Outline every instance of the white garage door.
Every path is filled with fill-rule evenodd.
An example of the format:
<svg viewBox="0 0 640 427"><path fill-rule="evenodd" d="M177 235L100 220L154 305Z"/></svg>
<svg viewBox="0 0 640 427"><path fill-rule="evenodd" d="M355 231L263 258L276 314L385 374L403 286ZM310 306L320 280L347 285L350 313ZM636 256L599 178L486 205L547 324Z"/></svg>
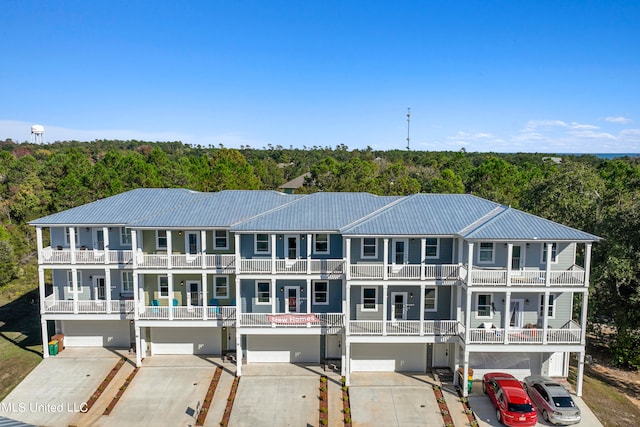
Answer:
<svg viewBox="0 0 640 427"><path fill-rule="evenodd" d="M64 336L64 343L65 347L90 347L94 346L103 347L129 348L130 344L130 336L129 321L125 320L115 321L86 321L61 321L61 329Z"/></svg>
<svg viewBox="0 0 640 427"><path fill-rule="evenodd" d="M265 362L274 363L319 363L320 359L320 338L317 336L264 336L252 335L247 337L247 363Z"/></svg>
<svg viewBox="0 0 640 427"><path fill-rule="evenodd" d="M487 373L497 371L509 373L521 380L530 375L540 375L540 353L528 353L514 352L512 353L470 353L470 359L469 366L474 369L474 379L482 379L483 375Z"/></svg>
<svg viewBox="0 0 640 427"><path fill-rule="evenodd" d="M221 334L219 328L189 328L157 327L151 329L151 351L153 355L170 354L221 354Z"/></svg>
<svg viewBox="0 0 640 427"><path fill-rule="evenodd" d="M351 350L351 372L363 371L376 372L422 372L426 371L426 345L422 344L399 344L395 345L383 344L352 344Z"/></svg>

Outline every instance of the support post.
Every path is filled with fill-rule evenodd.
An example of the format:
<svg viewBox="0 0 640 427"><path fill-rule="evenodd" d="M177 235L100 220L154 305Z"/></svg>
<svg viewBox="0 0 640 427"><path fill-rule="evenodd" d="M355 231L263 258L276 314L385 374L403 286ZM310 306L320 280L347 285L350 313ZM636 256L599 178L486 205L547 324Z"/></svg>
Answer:
<svg viewBox="0 0 640 427"><path fill-rule="evenodd" d="M582 390L584 374L585 354L584 350L579 352L578 356L578 370L576 382L576 395L580 397L582 396Z"/></svg>
<svg viewBox="0 0 640 427"><path fill-rule="evenodd" d="M389 239L384 237L383 242L383 280L388 280L388 251Z"/></svg>
<svg viewBox="0 0 640 427"><path fill-rule="evenodd" d="M49 339L47 325L47 321L41 318L42 344L43 342L43 358L47 358L51 355L49 355L48 345Z"/></svg>
<svg viewBox="0 0 640 427"><path fill-rule="evenodd" d="M468 383L469 361L469 351L465 349L464 352L463 369L462 388L463 396L466 397L468 396Z"/></svg>
<svg viewBox="0 0 640 427"><path fill-rule="evenodd" d="M385 336L387 335L387 308L388 288L388 284L385 282L383 285L383 295L382 299L383 315L383 322L382 335Z"/></svg>
<svg viewBox="0 0 640 427"><path fill-rule="evenodd" d="M243 356L242 358L243 352L241 334L239 331L239 327L236 330L236 376L239 377L242 375L242 362Z"/></svg>
<svg viewBox="0 0 640 427"><path fill-rule="evenodd" d="M111 314L111 302L112 298L111 291L112 293L111 284L111 270L107 267L106 266L104 270L105 278L105 291L106 303L107 307L106 308L107 314ZM106 254L106 249L105 252Z"/></svg>
<svg viewBox="0 0 640 427"><path fill-rule="evenodd" d="M135 334L136 356L136 367L141 367L142 358L141 337L140 331L140 327L136 324L134 330L135 328Z"/></svg>
<svg viewBox="0 0 640 427"><path fill-rule="evenodd" d="M203 312L203 320L207 320L208 318L208 277L206 272L203 272L201 276L202 290L202 296L203 302L202 300Z"/></svg>

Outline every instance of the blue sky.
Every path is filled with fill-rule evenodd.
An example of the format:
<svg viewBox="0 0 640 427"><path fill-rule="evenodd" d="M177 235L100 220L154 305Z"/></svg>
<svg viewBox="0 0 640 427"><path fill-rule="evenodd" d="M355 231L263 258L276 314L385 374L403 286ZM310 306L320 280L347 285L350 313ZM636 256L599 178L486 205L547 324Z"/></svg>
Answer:
<svg viewBox="0 0 640 427"><path fill-rule="evenodd" d="M312 147L345 144L350 148L405 149L407 135L406 108L411 107L411 148L417 150L453 150L511 152L640 152L640 1L334 1L224 0L168 2L158 1L48 1L4 0L0 5L0 140L29 141L31 124L44 124L46 141L110 139L177 140L196 145Z"/></svg>

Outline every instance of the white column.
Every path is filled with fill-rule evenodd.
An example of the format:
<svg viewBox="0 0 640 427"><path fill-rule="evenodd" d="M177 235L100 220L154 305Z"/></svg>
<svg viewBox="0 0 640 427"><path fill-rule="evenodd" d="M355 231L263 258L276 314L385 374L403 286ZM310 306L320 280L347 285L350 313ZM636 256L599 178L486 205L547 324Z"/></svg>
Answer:
<svg viewBox="0 0 640 427"><path fill-rule="evenodd" d="M385 336L387 335L387 318L388 320L387 313L387 308L388 288L388 284L384 282L383 287L382 307L383 309L383 322L382 335Z"/></svg>
<svg viewBox="0 0 640 427"><path fill-rule="evenodd" d="M581 312L581 337L580 344L585 347L586 341L586 335L588 307L588 288L583 293L583 298Z"/></svg>
<svg viewBox="0 0 640 427"><path fill-rule="evenodd" d="M69 227L69 234L70 248L71 260L71 264L75 264L76 262L76 240L75 227Z"/></svg>
<svg viewBox="0 0 640 427"><path fill-rule="evenodd" d="M36 227L36 235L37 247L38 259L39 263L42 263L42 259L43 239L42 228L40 227Z"/></svg>
<svg viewBox="0 0 640 427"><path fill-rule="evenodd" d="M389 239L384 237L383 242L383 280L387 280L388 278L388 249Z"/></svg>
<svg viewBox="0 0 640 427"><path fill-rule="evenodd" d="M472 277L473 265L473 259L474 243L469 243L468 246L468 251L467 262L468 266L467 273L467 285L468 287L472 286L473 276Z"/></svg>
<svg viewBox="0 0 640 427"><path fill-rule="evenodd" d="M235 305L236 313L236 326L237 330L242 324L241 320L241 285L241 281L237 275L235 278L235 295L236 307Z"/></svg>
<svg viewBox="0 0 640 427"><path fill-rule="evenodd" d="M167 275L168 287L168 316L169 320L173 320L174 309L173 306L174 283L173 282L174 278L172 273L168 273ZM168 246L169 248L169 243Z"/></svg>
<svg viewBox="0 0 640 427"><path fill-rule="evenodd" d="M43 353L43 358L47 358L49 357L48 344L49 341L47 325L47 321L43 319L41 319L41 331L42 335Z"/></svg>
<svg viewBox="0 0 640 427"><path fill-rule="evenodd" d="M111 271L109 268L105 268L104 272L105 276L105 293L107 308L107 314L111 314L111 302L112 298L111 291L112 293L111 284ZM105 252L105 259L106 257L106 250Z"/></svg>
<svg viewBox="0 0 640 427"><path fill-rule="evenodd" d="M510 316L511 292L505 292L505 300L503 310L504 332L504 343L507 344L509 343Z"/></svg>
<svg viewBox="0 0 640 427"><path fill-rule="evenodd" d="M109 233L109 228L107 227L103 227L104 251L104 262L105 264L109 264L110 260L109 251L110 244Z"/></svg>
<svg viewBox="0 0 640 427"><path fill-rule="evenodd" d="M457 238L458 252L458 256L457 263L460 264L462 263L463 257L463 240L459 238L458 240Z"/></svg>
<svg viewBox="0 0 640 427"><path fill-rule="evenodd" d="M585 246L585 260L584 265L585 275L584 284L587 289L589 287L590 279L590 269L591 259L592 247L592 243L587 243Z"/></svg>
<svg viewBox="0 0 640 427"><path fill-rule="evenodd" d="M206 272L203 272L201 276L202 278L202 294L203 304L202 302L203 310L203 320L207 320L208 316L207 310L208 311L207 305L208 307L208 276Z"/></svg>
<svg viewBox="0 0 640 427"><path fill-rule="evenodd" d="M512 264L511 259L512 261L513 251L513 245L512 243L508 243L507 248L507 271L506 284L507 286L511 286Z"/></svg>
<svg viewBox="0 0 640 427"><path fill-rule="evenodd" d="M307 274L311 274L311 263L312 243L312 234L307 234L306 237L307 241L306 248L307 253L306 254L306 261L307 265L306 266L306 270Z"/></svg>
<svg viewBox="0 0 640 427"><path fill-rule="evenodd" d="M550 295L549 291L545 291L543 295L543 326L542 324L543 332L543 344L547 344L547 340L548 336L547 337L548 325L548 317L549 299L549 295Z"/></svg>
<svg viewBox="0 0 640 427"><path fill-rule="evenodd" d="M421 238L420 261L420 280L425 280L425 272L426 250L426 238Z"/></svg>
<svg viewBox="0 0 640 427"><path fill-rule="evenodd" d="M305 291L306 293L306 297L307 305L306 303L307 309L306 311L309 315L312 311L312 302L313 302L311 286L311 279L306 279L306 287ZM329 280L327 280L327 291L329 284Z"/></svg>
<svg viewBox="0 0 640 427"><path fill-rule="evenodd" d="M276 234L272 234L270 235L271 257L271 273L274 274L276 273Z"/></svg>
<svg viewBox="0 0 640 427"><path fill-rule="evenodd" d="M351 278L351 270L350 266L351 264L350 260L351 250L351 239L347 237L346 241L345 245L346 245L344 261L345 260L344 266L345 272L345 276L346 280L350 280Z"/></svg>
<svg viewBox="0 0 640 427"><path fill-rule="evenodd" d="M240 328L236 328L236 376L240 377L242 374L242 354L243 356L242 340L241 338L242 336L240 332Z"/></svg>
<svg viewBox="0 0 640 427"><path fill-rule="evenodd" d="M206 269L207 268L206 257L207 241L206 236L206 230L201 230L200 243L201 241L201 261L202 269Z"/></svg>
<svg viewBox="0 0 640 427"><path fill-rule="evenodd" d="M136 325L135 324L134 330L135 328L135 342L136 350L135 348L136 354L136 367L141 367L142 357L142 349L140 331L140 327Z"/></svg>
<svg viewBox="0 0 640 427"><path fill-rule="evenodd" d="M76 268L72 268L71 273L72 271L72 284L73 302L73 306L74 314L78 314L79 310L78 309L78 289L77 274L77 270Z"/></svg>
<svg viewBox="0 0 640 427"><path fill-rule="evenodd" d="M133 287L134 293L133 291L134 303L134 319L137 320L139 319L139 315L141 311L144 311L144 289L138 289L139 284L139 280L138 273L134 270L133 275L132 273L133 279Z"/></svg>
<svg viewBox="0 0 640 427"><path fill-rule="evenodd" d="M277 313L277 297L278 293L276 291L276 280L273 278L271 278L270 281L271 297L272 295L271 301L272 305L271 310L272 313ZM284 295L283 293L283 297L284 299ZM286 300L285 303L286 305Z"/></svg>
<svg viewBox="0 0 640 427"><path fill-rule="evenodd" d="M349 336L350 319L351 305L351 285L349 281L345 280L345 296L344 294L345 300L345 306L343 312L345 315L345 336Z"/></svg>
<svg viewBox="0 0 640 427"><path fill-rule="evenodd" d="M39 286L39 297L40 301L39 302L41 315L45 313L46 309L45 302L46 298L45 291L45 280L44 269L40 267L38 268Z"/></svg>
<svg viewBox="0 0 640 427"><path fill-rule="evenodd" d="M234 233L234 242L235 264L235 273L236 275L240 273L241 256L240 251L240 235L236 233L235 235Z"/></svg>
<svg viewBox="0 0 640 427"><path fill-rule="evenodd" d="M584 374L585 354L586 352L582 351L578 353L578 370L576 384L576 395L580 397L582 396L582 390Z"/></svg>
<svg viewBox="0 0 640 427"><path fill-rule="evenodd" d="M132 265L135 271L138 265L137 254L138 250L137 233L135 229L131 229L132 253Z"/></svg>
<svg viewBox="0 0 640 427"><path fill-rule="evenodd" d="M548 242L546 244L545 242L546 248L546 263L545 284L546 286L550 286L551 282L551 273L550 275L551 270L552 250L553 244Z"/></svg>
<svg viewBox="0 0 640 427"><path fill-rule="evenodd" d="M463 396L466 397L468 396L468 386L469 358L469 352L465 347L464 354L463 367L463 371L462 388Z"/></svg>
<svg viewBox="0 0 640 427"><path fill-rule="evenodd" d="M349 386L350 384L350 380L351 362L350 357L351 359L351 344L347 338L345 341L345 362L343 370L344 370L345 381L345 385Z"/></svg>
<svg viewBox="0 0 640 427"><path fill-rule="evenodd" d="M466 293L466 297L465 320L465 338L464 336L465 347L469 343L470 331L471 308L471 304L472 296L471 288L467 287Z"/></svg>
<svg viewBox="0 0 640 427"><path fill-rule="evenodd" d="M455 289L456 297L456 309L455 311L456 315L455 319L459 322L463 321L462 316L462 287L460 286L455 286L451 289Z"/></svg>
<svg viewBox="0 0 640 427"><path fill-rule="evenodd" d="M425 317L424 319L425 313L424 307L425 289L425 284L421 282L420 286L419 301L415 304L419 307L420 321L420 326L419 330L420 336L424 336L424 325Z"/></svg>
<svg viewBox="0 0 640 427"><path fill-rule="evenodd" d="M167 268L170 269L172 268L172 255L173 251L172 240L172 230L166 230L167 244ZM170 292L170 299L172 298L172 294Z"/></svg>

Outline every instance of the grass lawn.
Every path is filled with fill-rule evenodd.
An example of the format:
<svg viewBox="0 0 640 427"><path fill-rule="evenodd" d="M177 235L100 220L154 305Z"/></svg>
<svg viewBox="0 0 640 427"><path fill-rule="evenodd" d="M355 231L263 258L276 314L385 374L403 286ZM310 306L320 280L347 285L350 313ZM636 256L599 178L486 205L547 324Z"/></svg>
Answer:
<svg viewBox="0 0 640 427"><path fill-rule="evenodd" d="M0 400L4 399L42 359L42 348L37 283L37 266L29 265L25 276L0 288Z"/></svg>
<svg viewBox="0 0 640 427"><path fill-rule="evenodd" d="M631 401L620 389L621 384L617 383L595 371L591 369L587 365L585 368L585 374L583 384L583 393L582 398L589 407L605 427L626 427L636 425L640 422L640 408ZM570 366L569 381L575 385L577 370L576 366Z"/></svg>

